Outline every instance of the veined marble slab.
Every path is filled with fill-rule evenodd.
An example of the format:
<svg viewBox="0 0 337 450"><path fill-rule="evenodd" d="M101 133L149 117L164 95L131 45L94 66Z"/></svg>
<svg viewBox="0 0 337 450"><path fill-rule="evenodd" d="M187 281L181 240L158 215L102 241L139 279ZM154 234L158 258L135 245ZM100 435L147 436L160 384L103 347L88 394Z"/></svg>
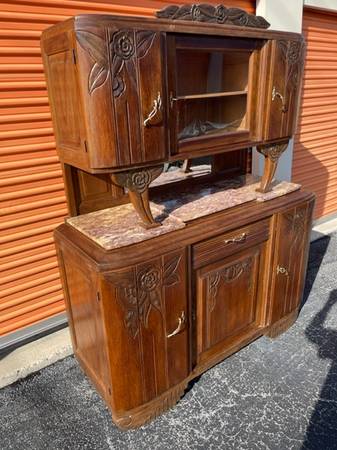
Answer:
<svg viewBox="0 0 337 450"><path fill-rule="evenodd" d="M201 185L187 186L179 190L179 197L169 199L167 193L154 197L154 203L166 213L180 219L185 222L188 222L207 215L231 208L248 202L255 201L264 202L287 194L300 189L300 185L284 181L280 182L276 180L272 185L272 191L264 194L256 192L260 184L260 178L249 174L232 179L206 183Z"/></svg>
<svg viewBox="0 0 337 450"><path fill-rule="evenodd" d="M110 250L123 247L150 239L176 230L185 227L185 223L176 217L163 214L163 209L155 205L151 204L151 208L154 219L162 223L162 225L155 228L147 229L143 228L140 223L140 219L134 208L131 204L126 204L85 214L67 219L67 223L79 231L105 249Z"/></svg>
<svg viewBox="0 0 337 450"><path fill-rule="evenodd" d="M260 178L250 175L245 175L234 179L202 183L191 186L185 186L179 189L179 195L173 196L169 189L164 194L156 195L151 203L151 209L155 220L161 221L162 225L156 228L146 229L141 226L139 217L131 204L122 205L74 217L67 219L67 223L107 250L119 248L137 243L183 228L186 223L201 217L253 201L265 202L300 189L300 185L284 181L274 181L272 185L272 191L265 194L256 192L256 188L259 187Z"/></svg>

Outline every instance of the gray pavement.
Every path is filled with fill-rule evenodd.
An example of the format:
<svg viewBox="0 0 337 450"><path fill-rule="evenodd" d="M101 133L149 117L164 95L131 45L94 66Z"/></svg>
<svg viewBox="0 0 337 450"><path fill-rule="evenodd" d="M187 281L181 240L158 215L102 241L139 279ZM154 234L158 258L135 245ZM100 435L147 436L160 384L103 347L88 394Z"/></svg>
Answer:
<svg viewBox="0 0 337 450"><path fill-rule="evenodd" d="M0 391L0 450L79 449L126 449L131 450L194 449L277 450L300 449L317 449L324 450L337 449L337 233L312 243L311 248L304 303L299 319L291 329L275 341L261 338L207 372L197 380L177 406L150 424L138 430L127 432L120 431L112 423L107 409L81 371L75 359L70 356Z"/></svg>

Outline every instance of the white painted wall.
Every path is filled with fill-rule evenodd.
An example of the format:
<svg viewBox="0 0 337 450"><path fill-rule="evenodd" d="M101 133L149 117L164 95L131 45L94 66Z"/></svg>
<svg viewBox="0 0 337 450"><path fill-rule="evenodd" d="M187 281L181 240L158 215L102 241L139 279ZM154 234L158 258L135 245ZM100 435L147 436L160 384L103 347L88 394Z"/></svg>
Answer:
<svg viewBox="0 0 337 450"><path fill-rule="evenodd" d="M337 0L304 0L304 6L306 6L331 11L337 11Z"/></svg>
<svg viewBox="0 0 337 450"><path fill-rule="evenodd" d="M264 17L271 25L269 29L301 33L302 29L303 4L303 0L257 0L256 5L256 14ZM289 181L291 177L293 154L293 140L291 140L286 151L284 152L279 161L275 177L280 180L285 180ZM253 151L252 166L253 173L262 176L264 164L264 157L259 154L258 154L256 150Z"/></svg>
<svg viewBox="0 0 337 450"><path fill-rule="evenodd" d="M302 27L303 4L303 0L256 0L256 14L264 17L271 25L269 29L301 33Z"/></svg>

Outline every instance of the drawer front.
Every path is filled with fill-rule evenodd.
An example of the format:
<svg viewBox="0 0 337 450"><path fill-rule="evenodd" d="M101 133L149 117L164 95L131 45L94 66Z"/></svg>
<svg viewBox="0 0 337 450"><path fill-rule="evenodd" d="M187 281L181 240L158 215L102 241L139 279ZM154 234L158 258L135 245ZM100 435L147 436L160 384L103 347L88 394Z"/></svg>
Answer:
<svg viewBox="0 0 337 450"><path fill-rule="evenodd" d="M251 224L241 228L236 229L199 243L193 246L193 267L198 268L215 261L262 242L268 240L269 236L270 223L270 219L266 219L259 222Z"/></svg>

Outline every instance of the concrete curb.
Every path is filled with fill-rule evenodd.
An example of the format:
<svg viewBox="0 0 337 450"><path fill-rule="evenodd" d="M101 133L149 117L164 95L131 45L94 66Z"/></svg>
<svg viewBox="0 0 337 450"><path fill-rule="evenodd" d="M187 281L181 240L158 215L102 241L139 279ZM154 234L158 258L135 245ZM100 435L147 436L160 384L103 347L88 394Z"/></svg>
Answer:
<svg viewBox="0 0 337 450"><path fill-rule="evenodd" d="M73 353L70 336L68 328L65 328L14 350L3 358L0 362L0 388L8 385L54 363L59 360Z"/></svg>

